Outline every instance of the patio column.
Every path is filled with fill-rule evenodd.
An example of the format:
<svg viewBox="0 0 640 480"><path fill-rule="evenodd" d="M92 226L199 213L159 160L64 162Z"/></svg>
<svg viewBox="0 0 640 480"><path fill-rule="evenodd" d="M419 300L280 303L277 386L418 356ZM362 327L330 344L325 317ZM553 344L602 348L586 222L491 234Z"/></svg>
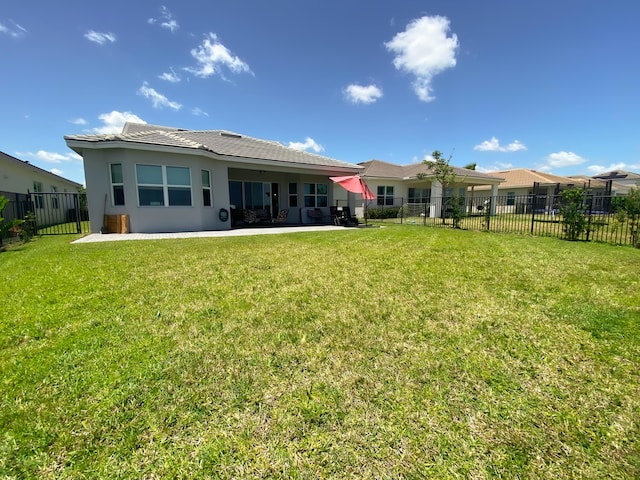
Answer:
<svg viewBox="0 0 640 480"><path fill-rule="evenodd" d="M491 205L491 212L489 213L493 216L496 215L497 200L498 194L498 185L494 183L491 187L491 194L492 198Z"/></svg>
<svg viewBox="0 0 640 480"><path fill-rule="evenodd" d="M439 218L441 213L443 196L443 190L442 185L439 181L434 179L431 185L431 205L429 217L432 218Z"/></svg>

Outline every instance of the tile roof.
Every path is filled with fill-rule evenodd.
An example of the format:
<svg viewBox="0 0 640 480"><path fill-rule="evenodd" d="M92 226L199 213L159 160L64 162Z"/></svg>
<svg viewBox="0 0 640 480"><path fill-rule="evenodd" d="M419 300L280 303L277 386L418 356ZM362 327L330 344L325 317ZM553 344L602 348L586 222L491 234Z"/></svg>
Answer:
<svg viewBox="0 0 640 480"><path fill-rule="evenodd" d="M640 180L640 175L633 172L618 170L609 172L601 173L592 177L593 178L605 180L630 180L628 179L635 180Z"/></svg>
<svg viewBox="0 0 640 480"><path fill-rule="evenodd" d="M372 160L358 164L366 168L361 175L364 177L371 177L390 178L407 179L414 178L420 173L430 176L430 172L426 164L420 163L405 165L398 165L380 160ZM467 179L486 180L493 182L501 179L501 175L488 174L459 167L452 166L453 170L456 175Z"/></svg>
<svg viewBox="0 0 640 480"><path fill-rule="evenodd" d="M582 180L568 177L564 177L528 169L517 169L489 172L489 174L501 177L505 180L500 186L500 188L532 187L535 182L548 185L554 184L571 185L576 185L584 183Z"/></svg>
<svg viewBox="0 0 640 480"><path fill-rule="evenodd" d="M356 172L362 168L357 165L327 157L293 149L274 141L263 140L223 130L207 130L203 131L182 129L144 124L127 123L120 134L92 135L70 135L64 137L67 142L86 142L95 144L110 142L123 142L154 146L160 146L201 150L223 156L240 158L264 160L292 164L350 169Z"/></svg>

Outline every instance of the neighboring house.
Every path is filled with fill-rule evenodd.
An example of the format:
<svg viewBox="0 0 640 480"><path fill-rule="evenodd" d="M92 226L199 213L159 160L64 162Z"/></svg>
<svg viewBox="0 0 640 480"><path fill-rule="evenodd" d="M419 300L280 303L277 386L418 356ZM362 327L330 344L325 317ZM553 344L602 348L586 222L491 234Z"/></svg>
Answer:
<svg viewBox="0 0 640 480"><path fill-rule="evenodd" d="M449 186L443 191L442 185L434 178L432 173L424 163L420 163L408 165L398 165L379 160L371 160L360 164L365 168L361 175L373 193L377 196L376 200L368 203L380 206L401 206L405 204L430 204L429 217L439 217L442 212L442 199L454 197L469 199L472 195L468 193L468 189L483 186L488 190L485 196L497 194L498 186L502 180L499 175L487 174L472 170L456 167L452 167L456 177L455 184Z"/></svg>
<svg viewBox="0 0 640 480"><path fill-rule="evenodd" d="M532 208L542 212L551 213L557 209L558 196L562 190L581 187L587 187L597 195L601 196L608 192L606 182L588 179L565 177L529 169L520 168L516 169L489 172L489 174L503 178L504 182L500 184L498 190L497 213L524 213ZM532 196L536 193L536 205L532 206ZM475 189L478 194L487 187L479 187ZM539 190L534 191L535 184Z"/></svg>
<svg viewBox="0 0 640 480"><path fill-rule="evenodd" d="M604 181L612 181L612 193L615 195L626 195L631 187L636 187L640 186L640 174L621 170L616 170L599 174L592 177L594 179Z"/></svg>
<svg viewBox="0 0 640 480"><path fill-rule="evenodd" d="M24 203L32 200L32 207L38 224L53 223L60 223L66 220L67 212L63 198L65 193L77 193L82 185L54 174L29 163L2 152L0 152L0 195L7 197L10 201ZM14 212L15 216L23 217L28 207L20 208L19 215ZM33 194L31 199L27 199L28 193Z"/></svg>
<svg viewBox="0 0 640 480"><path fill-rule="evenodd" d="M362 168L357 165L326 157L292 149L279 143L220 130L197 131L143 124L127 123L121 134L64 136L68 146L83 157L91 232L99 232L103 227L105 215L128 216L129 232L168 232L229 229L234 225L279 222L293 224L331 221L329 207L334 205L334 187L329 177L357 174Z"/></svg>

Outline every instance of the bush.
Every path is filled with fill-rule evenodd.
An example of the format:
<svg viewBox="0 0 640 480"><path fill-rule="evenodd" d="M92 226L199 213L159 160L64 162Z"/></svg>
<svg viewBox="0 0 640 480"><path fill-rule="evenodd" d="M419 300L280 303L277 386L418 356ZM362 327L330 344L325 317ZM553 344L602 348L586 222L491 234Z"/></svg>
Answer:
<svg viewBox="0 0 640 480"><path fill-rule="evenodd" d="M366 213L368 219L382 219L397 218L400 211L401 207L382 207L378 206L371 208L367 208Z"/></svg>
<svg viewBox="0 0 640 480"><path fill-rule="evenodd" d="M562 216L563 231L567 240L574 241L578 240L587 227L587 220L584 211L584 206L585 194L584 190L576 188L568 190L562 191L562 199L560 207L560 212Z"/></svg>

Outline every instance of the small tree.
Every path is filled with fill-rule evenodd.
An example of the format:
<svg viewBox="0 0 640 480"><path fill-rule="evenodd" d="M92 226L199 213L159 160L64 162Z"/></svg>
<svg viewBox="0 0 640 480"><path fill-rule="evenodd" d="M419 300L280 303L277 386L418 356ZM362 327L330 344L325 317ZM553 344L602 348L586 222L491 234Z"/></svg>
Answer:
<svg viewBox="0 0 640 480"><path fill-rule="evenodd" d="M585 193L583 189L577 188L562 191L562 199L560 207L560 212L562 216L563 231L567 240L574 241L578 240L580 236L586 230L587 224L587 220L584 211L584 207Z"/></svg>
<svg viewBox="0 0 640 480"><path fill-rule="evenodd" d="M636 248L640 248L640 186L638 187L631 187L627 195L623 197L618 197L614 198L615 203L613 202L617 217L620 222L629 221L629 229L632 239L632 243Z"/></svg>
<svg viewBox="0 0 640 480"><path fill-rule="evenodd" d="M628 193L625 202L630 220L630 227L633 243L636 248L640 248L640 187L632 187Z"/></svg>
<svg viewBox="0 0 640 480"><path fill-rule="evenodd" d="M442 152L435 150L432 154L432 160L423 159L423 163L429 168L432 177L438 181L442 185L443 193L443 201L444 199L444 193L446 188L455 183L457 176L453 168L450 164L451 156L447 159L444 158ZM445 220L445 206L451 206L454 228L459 228L463 213L459 199L454 196L445 200L447 201L443 203L441 214L443 224ZM417 178L425 178L428 174L421 174Z"/></svg>

